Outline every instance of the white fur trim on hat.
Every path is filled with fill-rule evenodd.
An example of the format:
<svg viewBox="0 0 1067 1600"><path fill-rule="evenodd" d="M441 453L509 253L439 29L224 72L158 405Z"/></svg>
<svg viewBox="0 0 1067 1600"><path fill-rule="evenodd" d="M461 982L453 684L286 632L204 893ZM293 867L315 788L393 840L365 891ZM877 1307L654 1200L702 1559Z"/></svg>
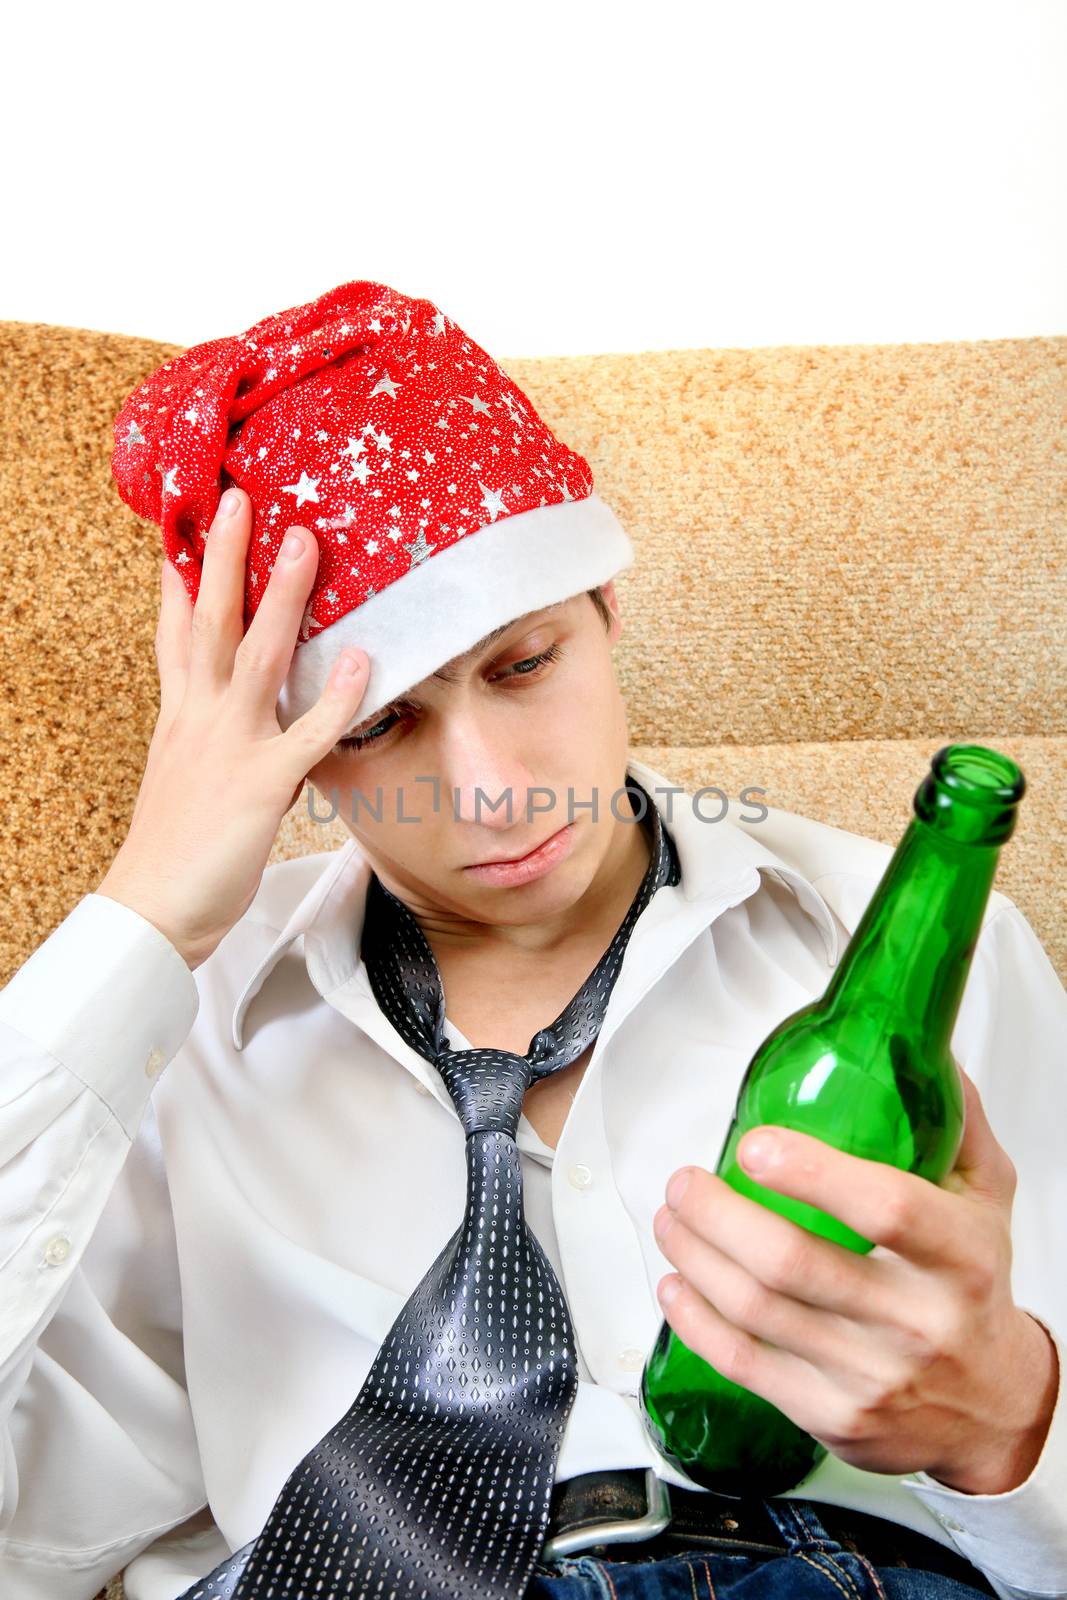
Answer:
<svg viewBox="0 0 1067 1600"><path fill-rule="evenodd" d="M505 516L418 563L398 579L296 648L276 705L279 724L285 730L319 700L340 650L352 644L364 649L371 660L367 689L348 727L356 727L458 655L465 653L496 627L608 581L633 563L635 549L613 510L594 492L586 497Z"/></svg>

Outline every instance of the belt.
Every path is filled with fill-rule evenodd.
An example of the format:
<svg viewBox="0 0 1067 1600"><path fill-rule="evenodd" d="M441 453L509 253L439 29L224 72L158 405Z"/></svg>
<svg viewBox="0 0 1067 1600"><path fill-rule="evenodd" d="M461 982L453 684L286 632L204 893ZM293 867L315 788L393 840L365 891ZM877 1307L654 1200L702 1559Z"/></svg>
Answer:
<svg viewBox="0 0 1067 1600"><path fill-rule="evenodd" d="M540 1558L543 1564L585 1550L611 1549L610 1560L653 1559L677 1555L682 1548L721 1546L723 1553L782 1555L789 1544L760 1499L738 1500L670 1484L658 1477L653 1469L634 1468L587 1473L555 1483L551 1496L549 1520ZM890 1520L829 1504L813 1503L826 1533L845 1549L864 1556L874 1567L906 1567L945 1575L991 1596L997 1594L982 1573L967 1560L938 1541Z"/></svg>

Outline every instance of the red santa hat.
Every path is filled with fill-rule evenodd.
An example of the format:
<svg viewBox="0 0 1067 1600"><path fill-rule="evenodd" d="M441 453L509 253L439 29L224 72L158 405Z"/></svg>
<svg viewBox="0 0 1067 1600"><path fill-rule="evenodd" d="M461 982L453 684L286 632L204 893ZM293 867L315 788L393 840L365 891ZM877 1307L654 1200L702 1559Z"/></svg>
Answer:
<svg viewBox="0 0 1067 1600"><path fill-rule="evenodd" d="M249 494L254 518L246 571L244 625L251 624L285 533L294 522L311 528L319 546L318 567L277 711L283 729L317 702L341 648L358 644L370 657L369 685L350 726L358 725L500 625L606 582L633 562L633 547L615 513L595 492L589 463L559 440L497 363L434 304L371 281L354 280L234 335L199 343L163 365L128 397L115 421L112 471L122 498L139 516L159 523L164 549L195 603L207 535L223 491L234 483Z"/></svg>

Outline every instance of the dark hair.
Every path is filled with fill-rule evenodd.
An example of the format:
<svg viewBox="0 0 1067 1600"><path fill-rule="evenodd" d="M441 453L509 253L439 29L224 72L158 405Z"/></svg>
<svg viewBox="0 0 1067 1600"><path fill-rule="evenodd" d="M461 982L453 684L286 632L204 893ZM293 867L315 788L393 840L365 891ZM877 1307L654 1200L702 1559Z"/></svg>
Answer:
<svg viewBox="0 0 1067 1600"><path fill-rule="evenodd" d="M606 630L610 630L612 615L601 588L598 586L586 591L603 622Z"/></svg>

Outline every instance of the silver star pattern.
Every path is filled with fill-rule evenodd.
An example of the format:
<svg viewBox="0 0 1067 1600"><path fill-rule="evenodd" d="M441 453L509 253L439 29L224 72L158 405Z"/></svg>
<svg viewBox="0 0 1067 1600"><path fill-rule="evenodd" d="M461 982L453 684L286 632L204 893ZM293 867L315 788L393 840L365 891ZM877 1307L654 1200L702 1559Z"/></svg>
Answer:
<svg viewBox="0 0 1067 1600"><path fill-rule="evenodd" d="M556 438L497 364L433 303L356 282L320 316L314 303L268 319L229 342L194 348L166 363L133 391L116 421L113 471L123 496L139 513L161 521L170 558L181 567L200 561L225 476L246 490L253 502L254 528L246 572L248 615L256 612L288 517L312 504L320 559L300 634L301 642L460 540L510 515L587 496L593 488L588 464ZM244 394L270 386L271 405L257 399L220 444L214 424L231 397L230 363L240 363ZM158 491L153 501L149 465L154 461Z"/></svg>
<svg viewBox="0 0 1067 1600"><path fill-rule="evenodd" d="M424 532L421 528L414 541L403 547L410 552L413 566L428 558L435 546L427 544Z"/></svg>
<svg viewBox="0 0 1067 1600"><path fill-rule="evenodd" d="M317 491L318 479L313 480L309 478L306 472L302 470L298 484L282 486L283 492L295 494L295 508L299 508L305 501L311 501L318 502L319 498Z"/></svg>

